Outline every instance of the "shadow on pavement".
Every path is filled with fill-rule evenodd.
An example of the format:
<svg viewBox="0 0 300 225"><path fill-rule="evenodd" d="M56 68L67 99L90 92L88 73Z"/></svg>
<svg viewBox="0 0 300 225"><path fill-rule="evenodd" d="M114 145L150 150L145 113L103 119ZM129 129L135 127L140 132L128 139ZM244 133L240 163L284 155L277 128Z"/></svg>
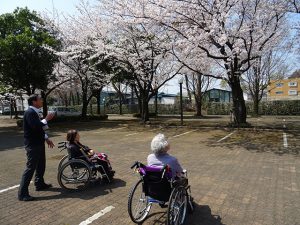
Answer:
<svg viewBox="0 0 300 225"><path fill-rule="evenodd" d="M126 186L126 182L125 181L121 179L115 178L113 182L110 184L103 184L99 183L91 184L87 189L79 191L68 191L61 188L53 187L47 190L47 192L54 192L59 193L55 195L41 196L36 197L37 202L38 201L49 200L57 199L72 198L77 198L86 200L105 195L113 192L113 189Z"/></svg>
<svg viewBox="0 0 300 225"><path fill-rule="evenodd" d="M188 215L186 222L186 224L195 225L224 225L226 224L222 223L221 218L219 215L213 215L211 211L211 208L207 205L198 205L196 202L195 204L195 209L193 213Z"/></svg>
<svg viewBox="0 0 300 225"><path fill-rule="evenodd" d="M197 203L193 203L195 208L193 213L187 213L187 216L185 224L192 225L225 225L225 224L221 222L221 217L217 215L213 215L209 206L207 205L198 205ZM150 218L154 217L153 220L153 225L166 225L167 223L167 208L163 209L159 209L162 212L156 212L149 215L146 220L145 223L147 223ZM164 210L163 213L161 210Z"/></svg>
<svg viewBox="0 0 300 225"><path fill-rule="evenodd" d="M107 120L105 121L88 121L84 122L80 121L65 122L49 123L50 130L48 131L50 138L62 135L60 133L67 133L68 130L72 129L76 129L80 131L89 131L96 130L100 128L110 128L108 129L120 127L120 125L125 124L123 120L115 120L111 121ZM3 126L4 127L0 126L0 151L14 150L16 148L21 147L23 148L24 146L23 129L16 126L11 126L7 127ZM134 121L130 121L131 124L137 123Z"/></svg>
<svg viewBox="0 0 300 225"><path fill-rule="evenodd" d="M288 147L283 146L283 131L258 131L260 130L247 131L239 130L233 134L233 135L222 141L218 143L217 140L219 140L224 136L220 136L220 135L209 138L207 142L208 146L217 147L221 146L230 149L234 149L238 147L241 147L250 152L257 153L264 153L269 152L280 156L285 155L290 155L299 156L300 152L299 137L299 132L285 131L288 141Z"/></svg>

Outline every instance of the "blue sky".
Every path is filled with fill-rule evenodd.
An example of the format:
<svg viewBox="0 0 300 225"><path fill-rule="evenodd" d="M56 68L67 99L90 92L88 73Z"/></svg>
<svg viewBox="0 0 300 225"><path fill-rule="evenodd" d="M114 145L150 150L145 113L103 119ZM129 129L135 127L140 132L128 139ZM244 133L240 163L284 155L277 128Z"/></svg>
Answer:
<svg viewBox="0 0 300 225"><path fill-rule="evenodd" d="M53 6L59 11L63 11L61 12L72 14L76 12L76 7L74 6L80 2L80 0L1 0L0 14L12 12L16 7L23 7L27 6L29 9L37 11L51 10L52 12Z"/></svg>

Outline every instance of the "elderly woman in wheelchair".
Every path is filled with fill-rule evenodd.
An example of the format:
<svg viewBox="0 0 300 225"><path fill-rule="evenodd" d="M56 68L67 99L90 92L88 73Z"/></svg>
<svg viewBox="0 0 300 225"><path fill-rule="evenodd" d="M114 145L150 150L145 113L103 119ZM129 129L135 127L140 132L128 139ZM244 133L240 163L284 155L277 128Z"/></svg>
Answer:
<svg viewBox="0 0 300 225"><path fill-rule="evenodd" d="M95 180L102 180L109 183L111 182L114 176L115 172L112 168L108 157L105 153L96 153L91 149L87 146L80 143L80 136L77 130L69 130L67 134L67 142L61 142L58 147L62 149L67 149L68 155L64 156L61 160L58 167L58 182L62 188L67 189L84 189L88 185L90 181Z"/></svg>
<svg viewBox="0 0 300 225"><path fill-rule="evenodd" d="M144 221L149 213L153 203L157 203L163 208L168 201L167 224L171 225L176 224L184 224L187 211L192 212L193 210L193 200L191 196L190 186L188 184L187 173L182 168L176 158L166 153L170 150L170 146L167 140L163 134L158 134L153 139L151 143L151 149L153 153L149 155L147 159L149 165L145 165L139 162L135 162L131 168L135 170L140 176L140 180L135 185L132 189L129 195L128 206L128 210L131 220L136 223L140 223Z"/></svg>

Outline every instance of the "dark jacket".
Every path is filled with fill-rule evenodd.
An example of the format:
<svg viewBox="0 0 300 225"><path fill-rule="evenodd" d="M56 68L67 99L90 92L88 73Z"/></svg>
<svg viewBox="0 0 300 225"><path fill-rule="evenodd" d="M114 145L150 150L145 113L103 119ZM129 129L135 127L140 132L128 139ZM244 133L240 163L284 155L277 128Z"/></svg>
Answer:
<svg viewBox="0 0 300 225"><path fill-rule="evenodd" d="M44 145L45 141L45 131L43 130L43 126L45 126L41 121L38 115L33 109L29 108L29 109L25 111L23 119L24 137L24 142L25 146L35 146Z"/></svg>
<svg viewBox="0 0 300 225"><path fill-rule="evenodd" d="M68 149L68 153L71 159L72 158L79 158L84 156L82 152L83 150L87 155L90 149L91 150L89 147L81 144L69 143L67 149Z"/></svg>

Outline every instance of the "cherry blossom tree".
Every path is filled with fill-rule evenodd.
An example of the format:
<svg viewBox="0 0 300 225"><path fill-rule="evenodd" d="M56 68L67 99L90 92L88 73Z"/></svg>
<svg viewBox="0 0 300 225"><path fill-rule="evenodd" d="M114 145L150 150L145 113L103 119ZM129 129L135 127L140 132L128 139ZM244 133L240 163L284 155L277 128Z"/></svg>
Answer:
<svg viewBox="0 0 300 225"><path fill-rule="evenodd" d="M99 8L101 12L105 11L110 21L111 42L110 46L109 55L115 59L118 68L121 68L129 76L130 84L134 89L139 102L141 118L146 123L149 119L149 114L148 103L152 97L154 97L160 88L179 73L183 66L183 65L178 62L172 53L172 41L166 32L166 28L153 21L133 21L130 17L124 16L116 11L114 7L114 2L108 1Z"/></svg>
<svg viewBox="0 0 300 225"><path fill-rule="evenodd" d="M276 44L276 39L286 25L285 20L286 11L285 6L282 1L278 0L207 0L200 1L192 0L175 0L171 1L167 0L122 0L114 2L114 10L120 14L131 18L136 22L152 20L169 29L169 31L186 40L184 44L198 49L205 53L207 57L216 61L223 67L224 71L223 77L226 79L232 90L234 112L235 116L235 123L240 124L246 122L246 109L241 86L241 75L251 67L251 63L261 55L260 52L269 48Z"/></svg>
<svg viewBox="0 0 300 225"><path fill-rule="evenodd" d="M46 116L48 112L48 108L47 99L50 94L55 90L60 87L61 87L65 84L73 80L74 78L71 73L67 70L65 70L65 66L60 63L57 63L54 67L54 68L50 81L45 89L41 91L41 93L43 100L43 114L44 118Z"/></svg>
<svg viewBox="0 0 300 225"><path fill-rule="evenodd" d="M64 69L65 73L69 74L70 78L80 81L82 98L82 117L86 117L88 104L93 97L97 97L105 84L107 84L111 78L109 74L104 73L102 69L106 65L102 64L106 61L105 36L105 27L100 17L94 13L92 8L87 1L82 1L78 7L79 13L78 15L65 17L63 21L54 21L48 18L48 26L53 28L53 30L61 37L63 45L59 51L54 51L57 56L58 54L61 65L65 67Z"/></svg>

